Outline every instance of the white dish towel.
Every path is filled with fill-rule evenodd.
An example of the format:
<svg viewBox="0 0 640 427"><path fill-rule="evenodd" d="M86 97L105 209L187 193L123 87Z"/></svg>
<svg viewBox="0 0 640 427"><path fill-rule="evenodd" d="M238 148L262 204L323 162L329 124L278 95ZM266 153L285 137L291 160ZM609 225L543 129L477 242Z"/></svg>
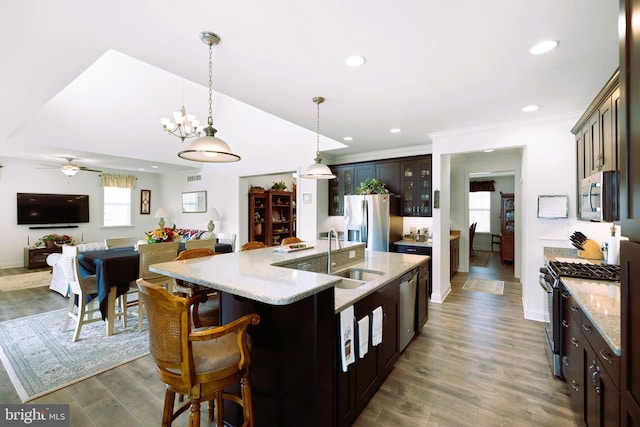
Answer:
<svg viewBox="0 0 640 427"><path fill-rule="evenodd" d="M354 339L354 309L352 305L340 312L340 343L342 367L343 372L347 372L348 365L355 362Z"/></svg>
<svg viewBox="0 0 640 427"><path fill-rule="evenodd" d="M367 315L358 321L359 346L359 358L363 358L367 354L369 345L369 316Z"/></svg>
<svg viewBox="0 0 640 427"><path fill-rule="evenodd" d="M373 310L372 333L372 346L376 346L382 342L382 334L383 310L380 306Z"/></svg>

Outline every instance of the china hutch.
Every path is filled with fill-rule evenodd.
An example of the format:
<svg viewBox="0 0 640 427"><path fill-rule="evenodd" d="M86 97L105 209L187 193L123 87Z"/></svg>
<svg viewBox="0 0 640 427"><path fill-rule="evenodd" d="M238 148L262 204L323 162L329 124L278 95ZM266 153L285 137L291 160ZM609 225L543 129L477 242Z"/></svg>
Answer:
<svg viewBox="0 0 640 427"><path fill-rule="evenodd" d="M515 219L515 203L514 194L507 194L501 193L501 213L500 215L501 231L500 252L501 262L514 262L514 241Z"/></svg>
<svg viewBox="0 0 640 427"><path fill-rule="evenodd" d="M259 241L264 243L268 246L280 245L283 239L287 237L291 237L296 235L296 226L295 193L293 192L271 190L262 192L249 192L249 241Z"/></svg>

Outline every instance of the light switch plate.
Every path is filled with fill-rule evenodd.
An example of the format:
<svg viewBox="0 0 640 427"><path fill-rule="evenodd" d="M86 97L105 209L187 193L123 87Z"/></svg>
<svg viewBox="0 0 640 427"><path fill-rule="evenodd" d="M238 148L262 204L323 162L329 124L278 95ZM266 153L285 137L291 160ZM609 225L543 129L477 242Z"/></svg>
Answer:
<svg viewBox="0 0 640 427"><path fill-rule="evenodd" d="M354 249L353 251L349 251L349 258L352 259L356 257L356 252Z"/></svg>

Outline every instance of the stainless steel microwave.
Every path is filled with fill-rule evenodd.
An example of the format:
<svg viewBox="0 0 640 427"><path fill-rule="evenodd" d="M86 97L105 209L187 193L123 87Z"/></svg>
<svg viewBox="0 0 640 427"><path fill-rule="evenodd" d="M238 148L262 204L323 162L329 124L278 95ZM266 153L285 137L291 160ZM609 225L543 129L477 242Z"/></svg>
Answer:
<svg viewBox="0 0 640 427"><path fill-rule="evenodd" d="M579 219L597 222L603 221L610 222L619 220L618 171L603 171L585 178L581 180L580 190L579 213Z"/></svg>

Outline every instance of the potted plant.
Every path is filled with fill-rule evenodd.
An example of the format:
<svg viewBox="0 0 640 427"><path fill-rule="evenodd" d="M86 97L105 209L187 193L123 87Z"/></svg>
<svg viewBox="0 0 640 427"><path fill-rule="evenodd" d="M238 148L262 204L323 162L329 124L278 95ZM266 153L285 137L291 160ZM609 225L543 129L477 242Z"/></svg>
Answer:
<svg viewBox="0 0 640 427"><path fill-rule="evenodd" d="M287 186L284 181L280 181L278 182L274 182L274 183L271 188L271 189L277 191L286 191L287 187Z"/></svg>
<svg viewBox="0 0 640 427"><path fill-rule="evenodd" d="M370 178L361 183L356 190L356 194L360 195L373 194L389 194L389 190L385 188L385 183L375 178Z"/></svg>

